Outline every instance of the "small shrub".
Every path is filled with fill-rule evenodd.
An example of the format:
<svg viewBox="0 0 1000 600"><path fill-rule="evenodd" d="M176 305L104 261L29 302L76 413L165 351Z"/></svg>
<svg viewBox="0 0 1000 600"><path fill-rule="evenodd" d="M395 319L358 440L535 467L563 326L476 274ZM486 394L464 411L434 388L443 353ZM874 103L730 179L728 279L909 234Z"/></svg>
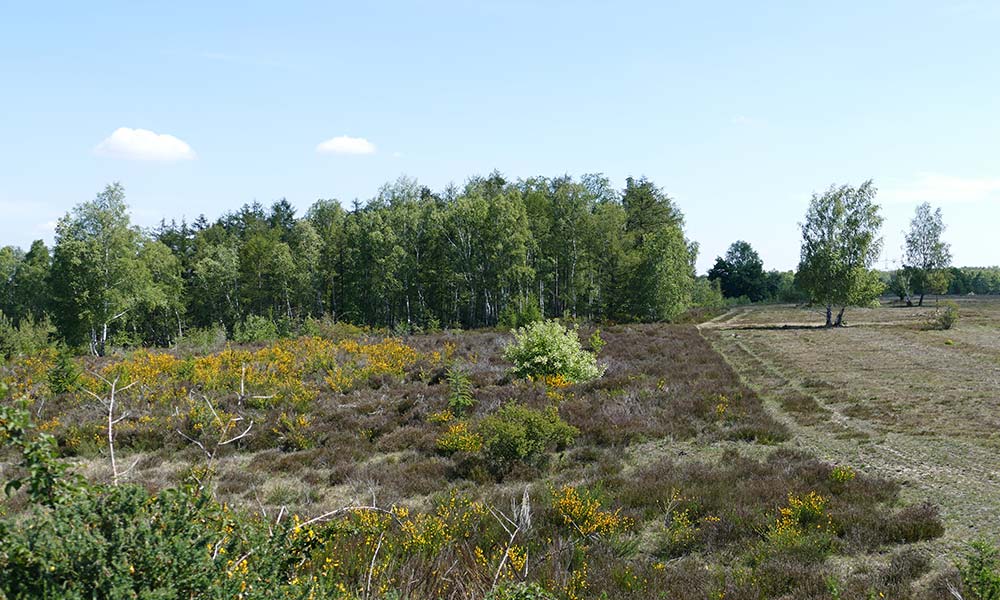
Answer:
<svg viewBox="0 0 1000 600"><path fill-rule="evenodd" d="M543 316L537 299L533 297L529 297L519 308L513 304L508 304L501 312L499 316L499 325L504 328L513 329L524 327L532 323L542 320Z"/></svg>
<svg viewBox="0 0 1000 600"><path fill-rule="evenodd" d="M830 477L831 481L839 483L844 483L852 481L856 478L856 471L849 466L836 466L831 470Z"/></svg>
<svg viewBox="0 0 1000 600"><path fill-rule="evenodd" d="M933 319L930 325L934 328L942 330L948 330L953 328L958 321L960 316L958 304L953 301L947 301L943 303L942 308L936 311Z"/></svg>
<svg viewBox="0 0 1000 600"><path fill-rule="evenodd" d="M55 333L55 328L47 317L37 321L30 317L25 318L15 327L12 321L0 311L0 359L18 356L32 356L48 346L50 337Z"/></svg>
<svg viewBox="0 0 1000 600"><path fill-rule="evenodd" d="M518 377L542 377L552 375L561 375L571 382L582 382L599 378L605 370L598 366L595 355L582 349L576 330L570 330L554 320L536 322L514 331L514 341L504 349L504 358L514 364L513 374Z"/></svg>
<svg viewBox="0 0 1000 600"><path fill-rule="evenodd" d="M612 511L604 510L600 501L594 494L585 490L581 491L574 486L564 486L554 494L552 506L565 524L569 525L580 535L586 538L591 536L604 537L610 537L623 532L633 525L630 519L621 515L619 509Z"/></svg>
<svg viewBox="0 0 1000 600"><path fill-rule="evenodd" d="M468 374L458 367L453 366L448 369L447 374L447 378L449 386L449 397L448 401L450 410L454 415L461 416L474 406L475 400L472 391L472 384Z"/></svg>
<svg viewBox="0 0 1000 600"><path fill-rule="evenodd" d="M279 436L279 443L281 448L288 451L299 451L315 447L316 443L309 432L311 421L308 415L303 414L291 416L282 411L278 419L277 426L271 430Z"/></svg>
<svg viewBox="0 0 1000 600"><path fill-rule="evenodd" d="M192 328L184 332L183 336L178 339L176 345L177 351L184 355L199 354L205 354L221 350L225 345L227 338L226 329L220 325L203 328Z"/></svg>
<svg viewBox="0 0 1000 600"><path fill-rule="evenodd" d="M300 335L325 338L337 342L346 339L360 337L365 331L364 329L355 325L335 320L328 316L324 316L320 318L309 317L302 323Z"/></svg>
<svg viewBox="0 0 1000 600"><path fill-rule="evenodd" d="M446 433L436 440L436 445L439 450L446 453L462 452L473 453L479 452L483 445L483 441L479 434L469 430L466 422L457 422L449 427Z"/></svg>
<svg viewBox="0 0 1000 600"><path fill-rule="evenodd" d="M486 600L554 600L555 597L536 583L527 583L520 582L512 584L506 585L497 588L489 592L485 597Z"/></svg>
<svg viewBox="0 0 1000 600"><path fill-rule="evenodd" d="M971 549L966 555L964 563L959 566L964 590L968 594L969 600L1000 600L1000 551L994 546L984 541L976 541L971 544Z"/></svg>
<svg viewBox="0 0 1000 600"><path fill-rule="evenodd" d="M72 353L66 347L60 347L52 367L48 372L48 380L49 388L52 393L57 395L76 390L80 379L81 371L74 360Z"/></svg>
<svg viewBox="0 0 1000 600"><path fill-rule="evenodd" d="M271 341L277 339L279 336L278 326L274 321L266 317L258 315L250 315L243 322L236 325L233 338L238 343L246 344L251 343Z"/></svg>
<svg viewBox="0 0 1000 600"><path fill-rule="evenodd" d="M573 442L579 431L561 419L556 408L551 407L544 411L535 410L520 404L508 403L495 413L481 422L478 428L478 432L482 439L484 457L494 475L503 476L517 463L522 462L528 464L537 463L548 449L565 447Z"/></svg>
<svg viewBox="0 0 1000 600"><path fill-rule="evenodd" d="M596 329L590 337L589 339L590 347L592 351L595 356L599 354L606 344L606 343L601 337L600 333L600 329Z"/></svg>

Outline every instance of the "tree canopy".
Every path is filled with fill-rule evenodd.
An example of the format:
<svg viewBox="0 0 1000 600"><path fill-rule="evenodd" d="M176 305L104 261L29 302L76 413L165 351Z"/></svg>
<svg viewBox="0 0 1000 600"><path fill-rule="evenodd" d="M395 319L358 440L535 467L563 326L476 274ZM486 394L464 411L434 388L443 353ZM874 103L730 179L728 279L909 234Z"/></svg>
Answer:
<svg viewBox="0 0 1000 600"><path fill-rule="evenodd" d="M930 204L925 202L918 206L905 237L905 249L904 268L910 286L919 299L918 305L922 306L925 295L929 293L943 293L947 291L951 273L947 270L951 262L950 245L940 238L945 228L940 207L932 211Z"/></svg>
<svg viewBox="0 0 1000 600"><path fill-rule="evenodd" d="M10 247L0 250L0 308L13 320L51 315L66 342L102 354L108 344L171 344L189 328L224 327L230 334L250 317L267 318L281 329L308 318L322 316L360 324L409 330L447 326L476 327L497 325L502 313L519 322L518 314L620 321L673 319L691 305L696 247L684 234L682 213L663 191L646 178L628 179L624 190L614 190L604 176L533 178L513 182L496 173L469 179L463 187L434 192L405 177L385 185L371 201L346 208L337 200L320 199L301 215L284 198L269 206L251 203L211 221L201 215L193 223L166 221L148 232L131 225L123 187L112 183L93 200L78 205L58 223L51 259L43 242L36 242L27 254Z"/></svg>
<svg viewBox="0 0 1000 600"><path fill-rule="evenodd" d="M718 281L723 295L728 298L737 298L744 297L753 302L761 301L769 295L769 279L763 268L763 262L758 254L749 243L742 241L736 241L728 248L725 257L717 257L715 264L708 272L709 280Z"/></svg>
<svg viewBox="0 0 1000 600"><path fill-rule="evenodd" d="M801 225L802 243L797 279L798 286L807 293L812 302L826 307L826 326L842 326L844 312L847 306L864 306L875 302L885 287L873 266L881 251L880 231L883 220L875 203L876 189L870 179L857 187L848 186L832 187L823 194L813 194L805 220ZM834 322L832 314L833 307L841 307Z"/></svg>

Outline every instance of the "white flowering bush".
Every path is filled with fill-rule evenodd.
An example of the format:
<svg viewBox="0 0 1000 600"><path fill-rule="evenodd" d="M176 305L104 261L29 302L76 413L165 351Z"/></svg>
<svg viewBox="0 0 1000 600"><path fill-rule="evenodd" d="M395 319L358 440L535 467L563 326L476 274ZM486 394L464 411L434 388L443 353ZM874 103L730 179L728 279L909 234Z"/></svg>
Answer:
<svg viewBox="0 0 1000 600"><path fill-rule="evenodd" d="M582 348L575 328L570 330L554 320L537 321L513 331L514 341L504 349L504 358L514 364L513 374L518 377L535 377L560 376L569 382L583 382L598 378L603 374L605 368L598 366L595 355Z"/></svg>

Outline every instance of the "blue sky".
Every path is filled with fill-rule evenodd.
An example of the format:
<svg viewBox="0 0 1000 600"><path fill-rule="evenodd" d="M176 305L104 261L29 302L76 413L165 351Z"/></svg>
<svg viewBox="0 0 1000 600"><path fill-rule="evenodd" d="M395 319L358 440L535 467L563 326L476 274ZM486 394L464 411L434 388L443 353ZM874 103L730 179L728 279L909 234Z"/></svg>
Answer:
<svg viewBox="0 0 1000 600"><path fill-rule="evenodd" d="M511 177L603 172L619 187L627 175L647 175L672 195L687 217L687 235L701 244L700 272L738 238L756 246L769 268L793 268L798 260L799 230L810 195L833 184L876 180L885 218L885 260L898 259L902 234L918 201L942 207L956 264L1000 264L1000 244L994 243L1000 208L1000 4L988 2L519 2L488 2L258 2L84 3L0 2L0 244L28 245L35 237L50 238L55 219L117 179L125 185L135 222L152 226L162 217L216 216L249 201L286 198L302 211L318 198L367 199L384 183L406 173L434 189L497 169Z"/></svg>

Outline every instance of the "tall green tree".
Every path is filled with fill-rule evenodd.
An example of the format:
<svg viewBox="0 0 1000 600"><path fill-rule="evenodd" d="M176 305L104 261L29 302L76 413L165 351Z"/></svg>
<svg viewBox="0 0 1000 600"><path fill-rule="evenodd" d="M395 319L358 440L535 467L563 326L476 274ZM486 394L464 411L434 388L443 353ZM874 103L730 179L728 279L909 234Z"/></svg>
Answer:
<svg viewBox="0 0 1000 600"><path fill-rule="evenodd" d="M758 254L749 243L741 240L735 242L728 248L725 257L717 257L715 264L708 272L708 279L714 281L718 279L723 296L730 298L745 297L754 302L761 301L767 297L768 277L763 268L763 262Z"/></svg>
<svg viewBox="0 0 1000 600"><path fill-rule="evenodd" d="M930 204L925 202L918 206L905 237L905 269L910 272L910 284L914 292L919 295L918 305L922 306L926 293L942 293L947 290L950 274L947 270L951 263L950 245L940 238L945 228L940 207L932 211Z"/></svg>
<svg viewBox="0 0 1000 600"><path fill-rule="evenodd" d="M652 321L673 319L689 306L691 289L694 283L694 264L697 248L685 239L683 232L683 216L671 199L659 188L645 178L637 180L628 177L622 199L626 218L625 229L629 244L630 264L628 291L629 314L633 319Z"/></svg>
<svg viewBox="0 0 1000 600"><path fill-rule="evenodd" d="M821 195L813 194L805 220L801 225L802 237L801 255L797 276L797 285L809 295L811 302L824 306L826 313L826 326L843 326L843 316L847 306L863 306L875 303L885 287L873 266L880 253L882 240L879 234L883 220L875 200L877 190L870 179L857 187L848 186L832 187ZM835 322L832 316L834 307L840 307Z"/></svg>
<svg viewBox="0 0 1000 600"><path fill-rule="evenodd" d="M103 355L112 332L149 292L150 274L140 257L142 233L131 225L123 187L118 183L108 185L93 201L80 203L57 223L50 285L55 320L60 333L71 344L87 344L93 354Z"/></svg>
<svg viewBox="0 0 1000 600"><path fill-rule="evenodd" d="M11 246L5 246L0 249L0 311L9 317L13 316L15 300L14 285L14 280L24 260L24 253L19 247Z"/></svg>
<svg viewBox="0 0 1000 600"><path fill-rule="evenodd" d="M184 284L181 259L171 252L170 248L161 242L151 239L143 239L139 253L139 260L143 267L142 276L148 275L148 279L145 283L134 308L126 319L133 332L147 345L168 346L184 334L186 308L185 304Z"/></svg>

